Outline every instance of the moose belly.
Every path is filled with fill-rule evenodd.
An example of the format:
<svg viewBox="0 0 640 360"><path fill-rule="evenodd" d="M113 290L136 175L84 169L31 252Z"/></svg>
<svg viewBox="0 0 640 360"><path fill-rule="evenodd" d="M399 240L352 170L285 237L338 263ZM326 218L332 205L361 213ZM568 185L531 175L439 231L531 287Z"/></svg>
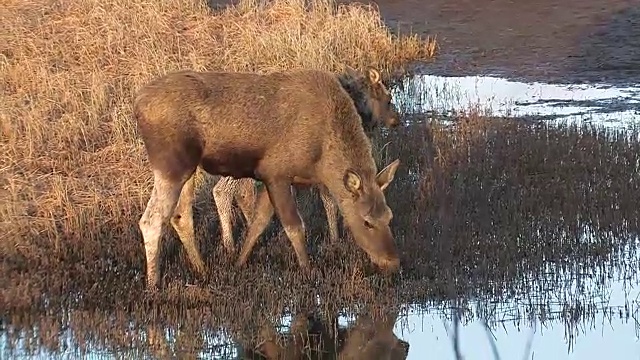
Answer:
<svg viewBox="0 0 640 360"><path fill-rule="evenodd" d="M202 168L207 172L213 175L231 176L235 178L242 178L247 177L254 178L256 168L262 158L263 154L253 151L226 151L224 152L218 152L217 154L204 156L201 161Z"/></svg>
<svg viewBox="0 0 640 360"><path fill-rule="evenodd" d="M305 188L310 187L318 183L318 181L310 177L306 177L294 176L293 179L292 184L297 188Z"/></svg>

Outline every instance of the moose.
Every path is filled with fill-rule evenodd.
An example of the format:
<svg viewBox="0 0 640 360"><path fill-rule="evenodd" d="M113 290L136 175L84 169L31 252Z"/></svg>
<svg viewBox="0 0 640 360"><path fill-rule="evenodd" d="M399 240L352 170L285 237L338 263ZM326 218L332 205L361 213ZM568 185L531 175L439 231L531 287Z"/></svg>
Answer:
<svg viewBox="0 0 640 360"><path fill-rule="evenodd" d="M266 74L235 72L202 72L183 70L169 73L151 80L138 91L133 102L133 115L146 152L153 175L153 189L145 210L138 223L145 247L147 288L156 289L160 278L158 264L163 224L171 223L184 247L191 264L202 277L206 274L204 264L196 245L193 223L194 173L199 166L209 174L236 178L251 178L264 183L268 197L292 245L300 267L306 272L311 269L305 246L305 229L292 193L292 184L322 185L336 202L358 246L366 252L372 262L386 272L396 272L400 266L394 237L389 225L393 215L382 192L392 182L400 162L398 158L378 172L372 153L371 143L366 135L353 100L333 73L319 70L301 69ZM252 220L246 235L245 246L255 243L266 227ZM236 264L243 265L242 256Z"/></svg>
<svg viewBox="0 0 640 360"><path fill-rule="evenodd" d="M373 130L381 126L389 128L394 128L400 125L400 117L395 108L391 103L391 95L382 82L380 74L377 70L372 68L368 68L368 76L364 76L349 66L346 66L346 72L339 75L338 79L343 87L351 97L362 120L362 124L366 134L370 137ZM228 252L233 253L235 248L232 232L232 206L235 199L247 224L252 220L255 213L256 221L266 227L273 214L273 209L264 188L258 194L258 210L254 212L256 205L256 196L253 179L249 178L237 179L230 177L221 177L213 188L213 198L218 212L222 236L222 243ZM332 243L338 240L338 208L325 187L317 186L320 190L319 194L324 208L329 226L329 238ZM242 261L246 261L251 251L251 247L243 247L242 256Z"/></svg>

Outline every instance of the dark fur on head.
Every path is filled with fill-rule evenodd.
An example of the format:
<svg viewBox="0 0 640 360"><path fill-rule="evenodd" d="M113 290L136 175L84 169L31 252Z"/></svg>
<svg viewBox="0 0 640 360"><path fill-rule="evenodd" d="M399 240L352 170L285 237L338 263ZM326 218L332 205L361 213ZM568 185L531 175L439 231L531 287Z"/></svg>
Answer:
<svg viewBox="0 0 640 360"><path fill-rule="evenodd" d="M395 107L392 103L392 99L391 95L381 80L380 73L375 69L369 68L365 77L351 67L347 66L345 72L340 74L338 78L342 86L349 94L353 100L358 112L362 119L362 124L365 131L370 132L375 128L382 125L391 128L401 125L400 118Z"/></svg>

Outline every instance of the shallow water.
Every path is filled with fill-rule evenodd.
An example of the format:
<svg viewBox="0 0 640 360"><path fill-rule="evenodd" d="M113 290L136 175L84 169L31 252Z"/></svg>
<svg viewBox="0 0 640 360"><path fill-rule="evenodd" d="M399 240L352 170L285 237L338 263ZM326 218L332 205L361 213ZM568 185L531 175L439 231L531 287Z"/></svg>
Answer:
<svg viewBox="0 0 640 360"><path fill-rule="evenodd" d="M630 283L613 274L613 278L599 291L592 290L589 298L566 302L575 290L567 289L565 294L558 294L558 304L538 303L529 299L511 300L495 305L495 313L490 315L499 323L493 324L488 331L483 320L475 319L460 327L459 332L460 352L464 359L495 359L493 345L500 359L600 359L609 357L615 359L636 359L640 357L640 328L638 308L640 293L636 278ZM396 333L412 345L408 359L436 358L441 359L455 359L452 343L452 321L443 320L440 316L432 314L423 315L418 314L407 317L409 334L404 333L401 325L396 326ZM572 281L573 286L592 288L603 287L594 279Z"/></svg>
<svg viewBox="0 0 640 360"><path fill-rule="evenodd" d="M399 108L405 113L415 113L434 112L441 115L450 115L473 108L486 115L545 120L551 123L583 124L590 123L606 127L617 128L634 127L640 125L640 86L630 87L617 87L605 84L585 85L571 85L549 84L539 82L527 83L487 76L448 77L428 75L420 75L404 80L401 86L394 90L394 97Z"/></svg>
<svg viewBox="0 0 640 360"><path fill-rule="evenodd" d="M411 262L398 283L386 295L374 295L385 288L360 273L342 272L329 285L320 283L336 269L317 278L317 288L357 283L336 306L354 311L366 307L359 302L363 292L383 312L393 312L383 299L402 304L392 332L410 345L407 359L455 359L454 338L464 359L514 359L587 359L591 358L640 359L640 326L638 272L640 268L638 212L638 149L627 140L603 140L600 135L572 135L569 130L545 133L538 128L494 128L473 132L478 138L469 137L462 152L454 145L446 179L423 209L406 210L404 199L424 172L407 158L405 171L387 192L398 222L397 233ZM301 292L295 263L271 267L268 259L259 261L245 278L226 273L207 286L192 286L179 269L186 259L174 256L171 273L171 300L156 306L141 305L141 274L112 258L108 267L84 265L89 275L75 278L66 273L79 295L73 298L73 309L64 311L46 301L45 312L0 313L0 359L9 358L238 358L234 335L255 337L258 329L247 321L265 317L278 320L286 329L292 317L287 298ZM626 129L637 138L636 124L640 124L640 88L570 87L542 84L527 84L482 77L446 78L425 75L404 83L405 94L395 101L406 114L429 112L446 118L474 107L486 114L549 122L598 123L613 130ZM403 153L407 137L388 145L393 157ZM231 290L244 280L261 282L258 289ZM373 342L381 353L389 343L388 334ZM352 326L356 316L339 316L342 327ZM161 344L165 352L150 351L149 339ZM111 284L94 291L95 277ZM459 313L460 321L456 338L454 315ZM228 271L220 264L216 271Z"/></svg>
<svg viewBox="0 0 640 360"><path fill-rule="evenodd" d="M528 299L524 301L509 300L495 304L496 313L491 316L500 323L489 332L481 320L473 320L459 328L460 352L465 359L487 359L497 357L508 359L524 358L593 359L608 357L615 358L640 358L640 314L639 310L640 290L637 284L638 259L634 259L623 274L616 270L599 274L595 269L586 269L581 273L567 275L556 303L537 303ZM397 106L405 113L429 113L446 117L474 109L482 115L545 121L549 124L589 124L617 130L636 129L640 122L640 87L619 88L607 85L565 85L538 83L525 83L487 76L448 77L427 75L421 75L406 80L394 92ZM408 315L407 326L416 330L400 337L412 344L409 359L429 358L454 359L455 355L451 342L453 326L431 312L424 313ZM570 299L579 292L588 294L583 299ZM397 325L395 333L402 334L403 326ZM527 309L537 308L527 317Z"/></svg>
<svg viewBox="0 0 640 360"><path fill-rule="evenodd" d="M624 268L608 272L586 274L573 274L573 280L568 275L565 283L553 285L537 294L530 294L497 302L491 299L481 300L472 300L460 307L461 324L457 334L460 352L464 359L494 359L496 351L501 359L598 359L608 357L615 359L634 359L640 357L638 305L640 294L637 275L634 271L640 266L640 261L637 257ZM409 343L410 347L407 359L456 359L452 344L454 336L454 307L440 303L436 304L410 306L403 309L393 329L397 337ZM6 333L0 337L0 353L3 359L39 359L50 358L69 359L73 358L100 359L129 357L142 358L144 346L118 349L105 349L98 346L86 346L82 353L77 350L78 344L70 330L46 336L59 336L62 342L54 353L36 346L35 352L24 351L28 346L26 337L14 344L18 351L8 352ZM204 343L197 353L198 358L233 359L238 355L231 345L234 341L223 333L202 334ZM165 342L172 345L174 356L180 358L180 345L175 343L175 331L164 331ZM339 322L343 327L352 322L354 317L341 316ZM287 316L280 320L284 326L290 325L291 317ZM165 358L157 353L155 358ZM148 340L149 333L142 336ZM187 354L196 355L188 350Z"/></svg>

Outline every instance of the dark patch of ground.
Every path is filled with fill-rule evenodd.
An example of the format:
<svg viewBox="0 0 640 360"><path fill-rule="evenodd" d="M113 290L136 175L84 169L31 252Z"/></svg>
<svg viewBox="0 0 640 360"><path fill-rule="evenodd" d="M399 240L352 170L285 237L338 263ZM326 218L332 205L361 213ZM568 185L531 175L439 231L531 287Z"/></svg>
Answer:
<svg viewBox="0 0 640 360"><path fill-rule="evenodd" d="M398 26L402 30L408 30L437 36L440 44L440 55L425 69L430 73L449 76L491 74L530 81L542 81L568 83L585 82L636 83L640 77L640 4L635 0L615 0L604 2L593 0L540 0L524 1L502 0L435 0L431 1L411 0L381 0L368 2L377 3L385 19L390 26Z"/></svg>

